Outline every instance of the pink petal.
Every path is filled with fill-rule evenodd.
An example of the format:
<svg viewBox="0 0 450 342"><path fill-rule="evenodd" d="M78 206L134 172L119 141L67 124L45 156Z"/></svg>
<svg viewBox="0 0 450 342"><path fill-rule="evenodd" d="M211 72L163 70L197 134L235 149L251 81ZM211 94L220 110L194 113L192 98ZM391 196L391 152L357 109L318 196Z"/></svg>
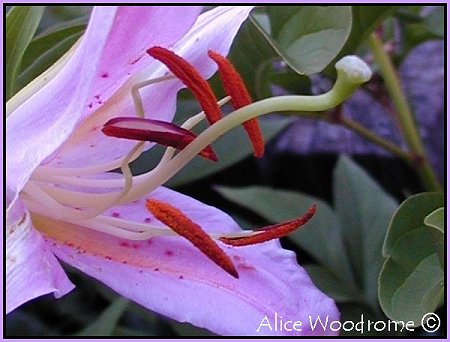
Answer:
<svg viewBox="0 0 450 342"><path fill-rule="evenodd" d="M22 188L35 168L64 142L71 133L81 117L94 76L97 64L101 56L102 48L105 44L116 12L115 8L103 8L99 10L94 10L88 27L79 47L56 77L19 107L8 117L6 127L7 132L6 137L7 141L6 145L8 185L16 195Z"/></svg>
<svg viewBox="0 0 450 342"><path fill-rule="evenodd" d="M133 73L141 69L151 61L148 56L139 60L139 56L144 56L146 48L155 44L173 44L191 27L201 8L191 6L180 12L180 8L166 7L102 7L94 8L90 22L80 45L71 59L54 79L15 111L7 120L7 164L9 177L8 183L12 190L19 192L35 168L67 139L81 119L90 115L110 97L129 77Z"/></svg>
<svg viewBox="0 0 450 342"><path fill-rule="evenodd" d="M6 313L8 313L24 303L32 299L53 292L57 298L71 291L74 287L67 277L60 265L52 253L49 247L42 237L33 227L30 220L29 215L19 201L16 201L13 207L9 208L7 219L6 256Z"/></svg>
<svg viewBox="0 0 450 342"><path fill-rule="evenodd" d="M132 147L134 143L105 137L100 130L104 123L115 117L130 117L135 115L135 110L131 98L130 87L121 89L122 95L108 102L77 130L75 134L62 148L55 159L50 164L56 167L80 167L118 159L124 156ZM210 77L216 71L216 65L208 58L207 51L212 49L224 55L228 53L233 39L242 23L247 17L252 7L218 7L201 15L193 27L172 49L182 56L199 69L204 77ZM184 86L177 79L156 84L141 90L147 117L153 119L165 121L171 121L176 109L176 94ZM167 69L160 63L155 61L145 68L139 75L141 81L163 76Z"/></svg>
<svg viewBox="0 0 450 342"><path fill-rule="evenodd" d="M308 317L339 320L339 314L333 301L315 288L305 271L296 262L295 254L282 249L277 241L254 246L239 248L221 245L234 262L241 278L235 279L218 267L186 241L177 237L159 237L139 242L118 239L80 227L65 226L52 249L59 258L103 282L119 293L156 312L182 322L188 322L222 335L333 335L337 333L317 328L312 332ZM209 231L235 231L239 229L237 225L228 215L185 196L160 187L150 196L180 208L189 217ZM144 199L125 206L111 209L108 214L117 217L156 224L155 219L144 210ZM303 331L270 331L264 324L257 334L257 330L266 315L274 327L274 313L286 320L303 321Z"/></svg>
<svg viewBox="0 0 450 342"><path fill-rule="evenodd" d="M170 46L182 37L193 24L201 11L202 6L189 6L183 7L169 6L119 6L115 20L103 51L101 59L95 75L95 82L92 89L88 110L93 111L109 99L126 81L132 75L154 61L145 53L147 48L155 45L164 44Z"/></svg>

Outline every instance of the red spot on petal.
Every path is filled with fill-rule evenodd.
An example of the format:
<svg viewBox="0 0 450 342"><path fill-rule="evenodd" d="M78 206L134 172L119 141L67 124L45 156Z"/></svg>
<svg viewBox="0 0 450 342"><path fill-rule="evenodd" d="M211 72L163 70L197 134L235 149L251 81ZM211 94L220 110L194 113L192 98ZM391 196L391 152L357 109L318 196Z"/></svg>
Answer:
<svg viewBox="0 0 450 342"><path fill-rule="evenodd" d="M103 78L108 78L109 76L109 74L108 73L104 73L100 76Z"/></svg>
<svg viewBox="0 0 450 342"><path fill-rule="evenodd" d="M245 263L239 263L238 262L237 267L244 270L257 270L254 267Z"/></svg>
<svg viewBox="0 0 450 342"><path fill-rule="evenodd" d="M166 256L173 256L174 253L172 251L168 250L166 250L165 253Z"/></svg>
<svg viewBox="0 0 450 342"><path fill-rule="evenodd" d="M111 216L116 218L120 217L120 213L118 212L113 212Z"/></svg>
<svg viewBox="0 0 450 342"><path fill-rule="evenodd" d="M228 273L237 279L239 276L231 260L228 256L207 233L202 230L202 228L191 220L179 210L167 203L153 199L148 199L146 203L147 208L157 219L188 240L205 255L211 260Z"/></svg>
<svg viewBox="0 0 450 342"><path fill-rule="evenodd" d="M179 279L183 279L185 278L181 275L180 274Z"/></svg>
<svg viewBox="0 0 450 342"><path fill-rule="evenodd" d="M159 268L154 268L154 271L159 271Z"/></svg>
<svg viewBox="0 0 450 342"><path fill-rule="evenodd" d="M134 60L129 64L133 65L136 64L143 56L142 55L140 56Z"/></svg>
<svg viewBox="0 0 450 342"><path fill-rule="evenodd" d="M135 249L138 249L139 247L139 245L138 244L134 244L131 246Z"/></svg>
<svg viewBox="0 0 450 342"><path fill-rule="evenodd" d="M120 246L125 247L129 247L129 243L125 241L123 242L122 243L121 241Z"/></svg>
<svg viewBox="0 0 450 342"><path fill-rule="evenodd" d="M148 223L152 221L150 217L148 217L143 220L145 221L143 222Z"/></svg>

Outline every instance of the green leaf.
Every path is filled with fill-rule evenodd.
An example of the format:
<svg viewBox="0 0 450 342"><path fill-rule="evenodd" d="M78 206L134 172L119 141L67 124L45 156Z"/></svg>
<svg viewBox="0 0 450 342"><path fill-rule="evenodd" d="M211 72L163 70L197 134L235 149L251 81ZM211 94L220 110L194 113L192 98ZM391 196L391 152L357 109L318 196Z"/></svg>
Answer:
<svg viewBox="0 0 450 342"><path fill-rule="evenodd" d="M252 147L245 132L242 127L236 127L212 144L214 150L220 161L213 163L200 157L196 157L166 184L171 187L179 186L208 176L220 171L238 162L252 154ZM141 158L132 164L132 170L134 174L139 174L147 171L156 165L161 158L163 152L162 148L152 148L151 150L143 154ZM259 120L261 129L266 141L271 139L290 123L295 119L292 118L264 118ZM179 107L185 113L177 113L176 123L184 122L184 119L196 112L194 103L190 101L184 101ZM204 129L207 124L200 124L199 128Z"/></svg>
<svg viewBox="0 0 450 342"><path fill-rule="evenodd" d="M298 73L308 75L322 71L336 56L344 45L351 31L352 19L351 6L331 6L327 7L321 6L275 6L266 8L270 19L271 32L267 32L261 26L260 29L273 47L292 69Z"/></svg>
<svg viewBox="0 0 450 342"><path fill-rule="evenodd" d="M24 54L19 78L18 80L19 88L23 87L43 72L58 60L75 43L85 30L88 18L80 18L56 26L34 38L29 45Z"/></svg>
<svg viewBox="0 0 450 342"><path fill-rule="evenodd" d="M396 62L400 63L403 58L416 46L429 40L442 39L443 37L443 19L442 6L438 6L426 16L422 17L412 9L409 7L401 12L402 14L398 16L400 24L402 38L400 46L400 51L398 56L396 56ZM404 16L409 13L411 16ZM415 19L411 19L410 17L415 17Z"/></svg>
<svg viewBox="0 0 450 342"><path fill-rule="evenodd" d="M389 318L394 320L413 321L416 326L420 325L422 316L428 312L432 312L442 303L443 295L444 274L439 262L436 252L425 256L426 253L419 253L421 260L414 265L401 263L397 262L394 258L388 258L383 266L379 280L379 299L382 309ZM428 232L422 228L402 237L398 249L404 250L397 252L407 258L412 254L410 246L414 246L418 248L424 248L422 241L419 239L429 239ZM428 252L434 246L428 246Z"/></svg>
<svg viewBox="0 0 450 342"><path fill-rule="evenodd" d="M313 218L306 226L301 228L289 235L290 239L315 258L323 265L334 273L334 276L342 282L349 284L353 283L353 278L345 246L342 240L340 224L332 210L326 203L316 198L290 191L255 186L251 187L238 188L218 187L217 190L225 198L252 210L268 220L269 222L276 223L282 222L304 214L313 203L317 203L317 211Z"/></svg>
<svg viewBox="0 0 450 342"><path fill-rule="evenodd" d="M129 302L126 298L119 297L106 309L102 313L97 319L84 329L77 334L77 336L111 336L113 333L120 318L124 312L127 308Z"/></svg>
<svg viewBox="0 0 450 342"><path fill-rule="evenodd" d="M377 278L383 262L382 249L383 242L389 222L397 206L396 201L381 188L362 168L346 157L341 156L334 171L334 201L337 215L341 223L346 249L349 254L358 284L364 291L366 300L373 308L377 307Z"/></svg>
<svg viewBox="0 0 450 342"><path fill-rule="evenodd" d="M443 6L436 6L429 14L425 16L424 21L424 25L427 29L429 32L433 33L436 37L443 38L444 38L444 32L445 24L444 20L445 12L445 7Z"/></svg>
<svg viewBox="0 0 450 342"><path fill-rule="evenodd" d="M437 229L443 233L444 233L444 207L442 207L437 209L430 214L425 217L424 222L426 225Z"/></svg>
<svg viewBox="0 0 450 342"><path fill-rule="evenodd" d="M357 49L366 39L370 34L388 15L400 7L398 6L370 6L365 5L361 6L352 6L352 27L350 35L346 42L344 47L338 56L342 56L350 54L354 54Z"/></svg>
<svg viewBox="0 0 450 342"><path fill-rule="evenodd" d="M339 279L334 272L322 266L318 265L305 265L304 267L311 278L314 284L323 292L332 298L336 301L341 302L355 302L358 300L359 294L346 283Z"/></svg>
<svg viewBox="0 0 450 342"><path fill-rule="evenodd" d="M34 35L41 19L45 6L15 6L9 10L6 16L6 46L5 50L6 70L6 81L5 79L6 95L7 99L11 98L16 92L16 83L23 55Z"/></svg>
<svg viewBox="0 0 450 342"><path fill-rule="evenodd" d="M427 192L429 193L423 193L411 196L402 203L398 208L390 223L388 234L384 243L383 250L383 255L386 257L395 255L395 245L400 238L405 234L415 229L418 229L424 226L424 221L426 216L443 205L443 194L441 193Z"/></svg>
<svg viewBox="0 0 450 342"><path fill-rule="evenodd" d="M443 202L443 193L424 193L410 196L400 205L391 221L382 252L388 257L379 276L379 299L381 307L388 317L392 319L405 321L410 320L418 326L423 315L429 312L433 312L442 301L443 287L443 274L442 263L440 259L441 247L435 243L437 239L443 242L443 235L441 231L425 225L424 220L429 214L442 206Z"/></svg>
<svg viewBox="0 0 450 342"><path fill-rule="evenodd" d="M201 337L210 337L217 336L217 335L205 329L194 326L188 323L180 323L175 321L171 321L170 324L171 326L179 336Z"/></svg>
<svg viewBox="0 0 450 342"><path fill-rule="evenodd" d="M271 96L270 83L270 76L273 72L272 64L277 56L275 51L255 26L254 20L247 20L240 29L237 36L234 41L228 57L243 79L251 95L255 100L265 98ZM219 77L214 77L211 84L217 94L224 94L222 85L220 81ZM258 15L260 21L264 21Z"/></svg>

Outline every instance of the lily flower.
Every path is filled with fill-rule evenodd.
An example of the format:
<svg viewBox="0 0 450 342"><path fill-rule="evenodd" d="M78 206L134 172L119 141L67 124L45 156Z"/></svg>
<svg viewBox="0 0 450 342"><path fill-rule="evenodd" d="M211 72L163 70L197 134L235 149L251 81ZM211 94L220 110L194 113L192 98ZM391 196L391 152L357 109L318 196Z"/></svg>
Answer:
<svg viewBox="0 0 450 342"><path fill-rule="evenodd" d="M273 316L307 323L309 316L339 320L339 313L333 301L315 287L304 270L297 264L295 253L282 249L277 239L310 220L314 207L303 217L256 232L244 232L226 213L161 186L198 154L214 161L210 143L236 125L255 119L258 115L280 110L325 110L344 100L369 76L359 65L348 72L339 70L335 89L318 97L288 97L246 105L237 103L235 112L217 121L197 137L188 130L206 115L195 115L179 129L170 124L176 108L176 94L184 86L180 80L170 75L165 65L151 57L147 52L150 47L166 46L191 63L205 79L215 72L215 64L208 58L207 51L212 50L221 55L226 55L236 33L252 7L219 7L199 15L199 7L146 7L94 8L89 24L81 41L55 66L16 95L7 105L7 159L6 306L8 313L30 299L52 292L58 298L74 288L60 265L58 259L101 281L122 295L156 312L181 322L188 322L222 335L329 335L337 332L306 325L301 331L269 329L265 322ZM155 142L170 146L156 168L144 175L132 176L127 165L145 149L151 148ZM119 138L133 120L143 120L153 143ZM107 137L102 129L109 126L117 130ZM111 171L121 167L122 175ZM136 101L136 88L142 101ZM155 138L155 129L163 132ZM347 61L341 69L349 69Z"/></svg>

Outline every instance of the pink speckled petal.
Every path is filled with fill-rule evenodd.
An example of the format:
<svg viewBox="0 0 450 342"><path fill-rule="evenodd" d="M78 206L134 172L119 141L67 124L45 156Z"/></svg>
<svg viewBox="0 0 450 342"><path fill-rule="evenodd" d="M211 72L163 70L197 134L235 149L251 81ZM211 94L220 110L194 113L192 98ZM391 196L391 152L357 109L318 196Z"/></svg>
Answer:
<svg viewBox="0 0 450 342"><path fill-rule="evenodd" d="M117 10L109 7L93 11L89 25L81 42L65 66L53 79L10 114L6 123L7 182L10 189L15 195L21 190L35 168L64 142L72 132L82 116L85 105L94 77L97 64L101 56L102 48L105 44Z"/></svg>
<svg viewBox="0 0 450 342"><path fill-rule="evenodd" d="M80 227L63 226L63 230L59 229L60 234L52 236L56 242L53 251L59 258L104 283L124 296L133 300L149 309L182 322L188 322L222 335L333 335L337 333L317 327L313 331L309 323L309 316L338 321L339 313L333 301L315 288L305 271L297 264L295 254L282 249L277 241L254 246L239 248L221 245L233 261L241 278L236 279L227 274L184 239L177 237L155 237L147 241L130 241L115 238ZM165 201L178 208L209 232L234 231L240 229L230 217L219 210L167 189L158 188L150 197ZM144 222L158 223L144 208L145 198L125 206L113 208L107 214L117 217ZM304 321L302 331L274 331L274 313L285 320ZM265 323L266 316L272 326L271 331Z"/></svg>
<svg viewBox="0 0 450 342"><path fill-rule="evenodd" d="M107 102L75 132L69 141L65 144L51 164L56 167L80 167L115 160L124 156L135 144L129 141L104 136L100 129L109 119L122 116L135 116L135 111L131 95L131 84L127 84L114 96ZM185 36L172 47L167 44L160 44L175 51L199 69L204 77L211 77L216 69L216 65L208 58L207 51L210 49L226 55L241 24L247 17L252 7L218 7L200 15L193 27ZM176 94L183 86L179 80L171 80L149 86L140 91L147 117L156 120L171 121L176 109ZM164 75L167 71L166 67L151 58L154 62L139 72L132 81L137 82L155 78ZM147 58L143 61L149 62Z"/></svg>
<svg viewBox="0 0 450 342"><path fill-rule="evenodd" d="M7 120L7 151L8 185L18 193L28 179L33 170L55 151L73 132L75 128L81 121L90 116L124 84L129 77L153 61L144 53L147 48L155 44L163 44L172 45L188 31L202 8L197 6L183 7L124 7L98 7L94 8L89 24L80 44L69 61L54 79L13 112ZM128 95L127 100L132 101Z"/></svg>
<svg viewBox="0 0 450 342"><path fill-rule="evenodd" d="M57 298L71 291L74 287L67 277L56 258L55 258L46 242L40 234L33 228L29 214L22 205L19 199L8 211L7 216L6 239L6 313L10 312L22 304L39 296L53 292Z"/></svg>
<svg viewBox="0 0 450 342"><path fill-rule="evenodd" d="M151 46L163 44L170 46L180 39L194 23L202 8L201 6L187 6L183 7L171 6L119 6L115 20L102 54L101 60L97 69L88 107L88 111L94 111L110 98L130 77L154 61L144 52Z"/></svg>

